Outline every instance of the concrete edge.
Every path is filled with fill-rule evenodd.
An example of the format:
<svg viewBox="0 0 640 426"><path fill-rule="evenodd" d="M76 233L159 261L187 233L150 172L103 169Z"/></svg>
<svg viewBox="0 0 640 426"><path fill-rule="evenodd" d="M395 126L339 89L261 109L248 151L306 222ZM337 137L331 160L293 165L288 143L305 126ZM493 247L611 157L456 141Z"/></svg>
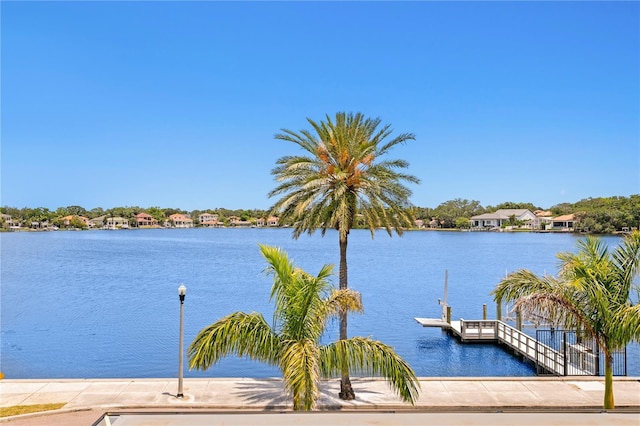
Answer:
<svg viewBox="0 0 640 426"><path fill-rule="evenodd" d="M29 413L17 415L12 416L0 417L0 424L8 420L12 420L34 418L51 415L58 414L64 414L69 413L91 411L95 410L95 408L77 407L70 408L66 408L62 407L62 408L55 410L48 410ZM102 410L98 409L97 412L102 412Z"/></svg>
<svg viewBox="0 0 640 426"><path fill-rule="evenodd" d="M554 413L559 412L640 414L640 406L618 406L613 410L606 410L599 406L538 406L518 405L508 406L504 405L466 406L425 406L415 407L404 405L388 405L365 404L358 406L329 405L317 407L312 413L352 413L375 412L406 413ZM190 406L126 405L105 405L90 407L63 408L56 410L50 410L5 417L0 418L0 423L21 419L25 419L79 412L85 412L94 411L98 416L111 415L156 413L161 414L251 414L264 413L282 414L296 412L289 406L282 406L278 405L259 408L239 405L225 405L227 406L199 404Z"/></svg>

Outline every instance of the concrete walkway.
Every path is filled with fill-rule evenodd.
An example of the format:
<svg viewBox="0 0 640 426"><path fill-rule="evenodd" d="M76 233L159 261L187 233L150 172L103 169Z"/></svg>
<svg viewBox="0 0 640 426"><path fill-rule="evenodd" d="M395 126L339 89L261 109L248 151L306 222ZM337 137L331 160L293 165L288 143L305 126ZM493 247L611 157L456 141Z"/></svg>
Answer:
<svg viewBox="0 0 640 426"><path fill-rule="evenodd" d="M0 422L18 425L55 424L94 424L104 412L141 411L153 412L240 411L245 412L252 411L287 411L291 409L291 399L285 394L281 379L220 378L216 379L184 379L184 398L176 398L178 379L139 379L21 380L3 379L0 383L0 403L1 407L59 402L66 404L60 411L43 414L34 414L1 419ZM420 378L421 392L415 407L405 403L394 395L383 379L352 379L357 396L356 401L342 401L337 396L339 385L337 380L323 382L318 411L356 411L362 413L369 411L407 411L436 414L443 412L523 412L602 411L604 383L601 378L520 377L516 378ZM627 377L614 379L614 392L617 411L626 413L625 419L631 419L632 424L640 424L640 379ZM66 414L65 423L56 423L55 417ZM93 422L82 416L82 412L93 417ZM127 424L122 418L118 424ZM70 419L75 416L77 423Z"/></svg>

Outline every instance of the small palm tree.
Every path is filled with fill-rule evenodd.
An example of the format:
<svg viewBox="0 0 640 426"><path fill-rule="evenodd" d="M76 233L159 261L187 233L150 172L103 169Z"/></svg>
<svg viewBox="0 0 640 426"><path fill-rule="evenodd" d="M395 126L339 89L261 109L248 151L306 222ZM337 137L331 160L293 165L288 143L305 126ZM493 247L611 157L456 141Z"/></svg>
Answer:
<svg viewBox="0 0 640 426"><path fill-rule="evenodd" d="M638 290L633 281L639 273L640 257L640 232L636 231L626 237L617 248L610 254L607 246L598 238L590 236L578 242L579 253L559 253L561 266L558 277L546 276L539 277L526 269L512 273L499 283L492 293L497 303L514 302L514 309L518 309L524 314L541 315L566 328L578 328L595 340L605 357L605 378L604 409L614 409L613 380L613 352L624 349L630 341L640 341L640 307L637 294L632 301L632 290Z"/></svg>
<svg viewBox="0 0 640 426"><path fill-rule="evenodd" d="M271 298L275 303L273 327L269 325L261 314L237 312L229 315L201 330L190 345L188 351L190 368L206 370L226 355L244 356L276 366L282 371L285 388L293 395L293 410L313 410L319 395L319 380L339 374L345 359L354 368L365 374L380 375L385 377L403 400L413 404L418 394L419 384L411 367L388 346L378 341L359 337L343 340L326 345L319 345L328 320L343 311L362 312L362 306L359 294L351 290L337 290L332 288L327 280L333 269L331 265L325 265L315 277L296 267L283 250L278 248L260 245L261 252L268 263L267 272L274 275Z"/></svg>
<svg viewBox="0 0 640 426"><path fill-rule="evenodd" d="M282 196L273 207L274 214L280 215L281 219L294 222L294 239L306 232L310 234L320 228L323 236L327 229L336 229L339 234L340 257L339 270L339 289L348 289L347 249L348 237L358 213L373 237L376 227L384 227L390 236L394 230L400 236L404 228L412 226L412 217L408 208L411 192L402 182L420 183L416 177L398 171L409 166L405 160L387 160L383 159L390 149L399 144L415 139L414 134L404 133L386 141L392 132L389 125L379 128L380 119L365 118L360 112L356 114L340 112L336 114L335 123L328 115L325 122L316 122L307 118L315 133L305 130L298 133L285 129L274 138L295 143L305 151L307 155L280 157L272 173L280 183L268 196ZM349 379L349 366L345 365L342 372L340 398L351 399L356 398ZM340 313L340 339L347 339L347 313Z"/></svg>

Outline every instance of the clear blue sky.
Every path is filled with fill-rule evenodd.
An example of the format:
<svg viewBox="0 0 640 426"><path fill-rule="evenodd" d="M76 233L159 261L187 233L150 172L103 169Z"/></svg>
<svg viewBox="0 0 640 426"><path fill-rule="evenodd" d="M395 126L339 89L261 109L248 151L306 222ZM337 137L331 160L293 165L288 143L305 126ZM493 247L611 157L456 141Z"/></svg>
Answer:
<svg viewBox="0 0 640 426"><path fill-rule="evenodd" d="M317 120L339 111L360 111L390 124L398 132L415 132L416 140L392 151L392 157L406 158L423 184L412 187L414 205L431 208L454 198L477 200L485 207L506 201L531 202L544 208L589 197L640 194L640 2L276 2L1 2L2 84L1 205L20 207L81 205L86 208L134 205L195 209L216 208L268 208L272 202L266 195L275 184L270 173L278 157L298 153L294 145L272 138L282 128L307 129L306 116Z"/></svg>

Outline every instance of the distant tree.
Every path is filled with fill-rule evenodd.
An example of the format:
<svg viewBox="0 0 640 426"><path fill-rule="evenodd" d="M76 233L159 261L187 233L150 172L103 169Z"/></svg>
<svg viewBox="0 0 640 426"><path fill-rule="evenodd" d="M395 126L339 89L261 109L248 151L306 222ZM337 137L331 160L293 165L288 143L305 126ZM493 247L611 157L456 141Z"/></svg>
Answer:
<svg viewBox="0 0 640 426"><path fill-rule="evenodd" d="M92 209L87 213L87 217L88 217L91 219L99 217L105 215L105 213L104 209L100 207L97 207Z"/></svg>
<svg viewBox="0 0 640 426"><path fill-rule="evenodd" d="M166 218L164 210L159 208L160 207L150 207L145 210L145 211L161 224L162 223L164 222Z"/></svg>
<svg viewBox="0 0 640 426"><path fill-rule="evenodd" d="M497 205L494 210L503 209L526 209L532 212L536 210L541 210L541 208L536 206L535 205L531 203L519 202L504 202Z"/></svg>
<svg viewBox="0 0 640 426"><path fill-rule="evenodd" d="M87 216L87 212L86 209L80 206L68 206L66 207L67 215L86 216Z"/></svg>
<svg viewBox="0 0 640 426"><path fill-rule="evenodd" d="M464 229L466 228L470 228L470 225L471 223L469 219L464 217L460 217L456 220L455 224L456 228Z"/></svg>
<svg viewBox="0 0 640 426"><path fill-rule="evenodd" d="M478 214L484 213L484 209L479 202L474 200L470 201L465 199L459 199L450 200L443 203L433 210L433 216L439 220L444 228L452 228L456 227L456 221L460 218L469 218Z"/></svg>
<svg viewBox="0 0 640 426"><path fill-rule="evenodd" d="M82 220L76 215L74 216L73 216L69 222L69 227L79 229L86 229L87 227L86 223Z"/></svg>
<svg viewBox="0 0 640 426"><path fill-rule="evenodd" d="M569 203L560 203L562 204L558 204L551 207L550 210L553 214L557 216L560 215L570 214L574 212L575 211L573 206Z"/></svg>

